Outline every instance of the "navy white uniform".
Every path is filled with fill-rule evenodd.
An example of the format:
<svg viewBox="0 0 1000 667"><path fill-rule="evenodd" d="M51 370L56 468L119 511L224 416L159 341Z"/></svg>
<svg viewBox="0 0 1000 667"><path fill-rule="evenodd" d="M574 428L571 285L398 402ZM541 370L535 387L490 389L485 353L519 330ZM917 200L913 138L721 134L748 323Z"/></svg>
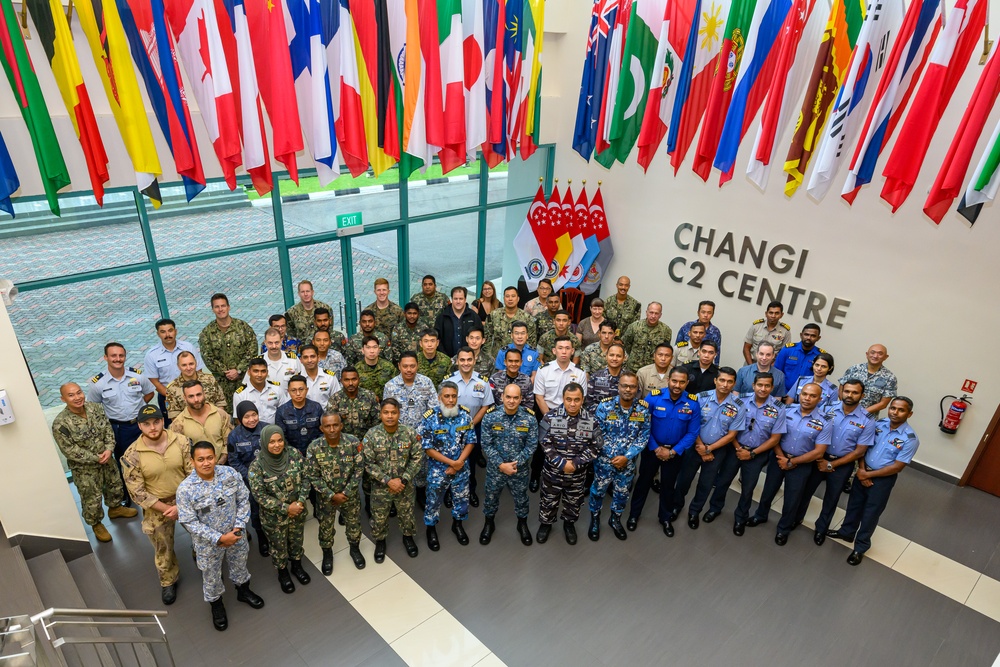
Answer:
<svg viewBox="0 0 1000 667"><path fill-rule="evenodd" d="M268 379L275 382L279 383L283 389L287 390L289 379L296 374L301 375L305 375L305 370L302 364L294 353L287 352L283 352L278 360L272 360L267 354L263 357L268 367ZM245 378L243 382L248 382L249 378Z"/></svg>
<svg viewBox="0 0 1000 667"><path fill-rule="evenodd" d="M603 433L603 446L594 465L594 479L590 491L589 509L593 514L601 511L604 497L610 485L613 489L611 512L620 516L624 510L635 471L635 460L648 443L651 423L649 407L645 400L639 399L634 400L628 411L621 406L620 397L604 399L594 410L594 415ZM619 456L625 456L629 460L625 468L619 469L612 465L611 460Z"/></svg>
<svg viewBox="0 0 1000 667"><path fill-rule="evenodd" d="M259 390L251 384L240 385L235 392L233 398L233 417L236 418L236 408L241 401L248 401L254 403L258 411L259 420L266 424L273 424L277 408L290 400L288 394L277 382L266 380L263 388Z"/></svg>
<svg viewBox="0 0 1000 667"><path fill-rule="evenodd" d="M308 374L304 374L307 384L307 398L318 403L322 406L326 406L331 396L339 391L341 387L335 371L319 368L316 378L309 377Z"/></svg>

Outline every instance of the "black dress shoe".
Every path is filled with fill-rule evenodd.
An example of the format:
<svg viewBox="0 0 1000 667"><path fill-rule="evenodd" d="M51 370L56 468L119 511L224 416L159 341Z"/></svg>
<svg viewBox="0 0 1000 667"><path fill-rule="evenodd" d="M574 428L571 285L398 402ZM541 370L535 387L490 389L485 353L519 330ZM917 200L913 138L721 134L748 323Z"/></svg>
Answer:
<svg viewBox="0 0 1000 667"><path fill-rule="evenodd" d="M591 521L589 526L588 537L592 541L598 541L600 536L600 513L592 513Z"/></svg>
<svg viewBox="0 0 1000 667"><path fill-rule="evenodd" d="M519 518L517 524L517 530L523 545L529 546L533 543L531 532L527 525L527 518Z"/></svg>
<svg viewBox="0 0 1000 667"><path fill-rule="evenodd" d="M295 587L288 570L286 566L282 568L277 572L280 587L283 592L287 594L291 594L295 591Z"/></svg>
<svg viewBox="0 0 1000 667"><path fill-rule="evenodd" d="M303 585L308 585L311 581L311 577L303 568L300 560L291 560L290 572ZM332 563L331 565L331 571L332 569Z"/></svg>
<svg viewBox="0 0 1000 667"><path fill-rule="evenodd" d="M478 508L480 505L480 500L475 490L470 489L469 494L469 504L471 507Z"/></svg>
<svg viewBox="0 0 1000 667"><path fill-rule="evenodd" d="M822 546L825 542L826 536L825 532L819 531L814 532L814 543L818 546Z"/></svg>
<svg viewBox="0 0 1000 667"><path fill-rule="evenodd" d="M254 609L261 609L264 605L264 601L262 598L249 588L249 581L237 586L237 600L246 603Z"/></svg>
<svg viewBox="0 0 1000 667"><path fill-rule="evenodd" d="M761 519L756 516L752 516L746 523L747 527L755 527L763 524L769 521L766 519Z"/></svg>
<svg viewBox="0 0 1000 667"><path fill-rule="evenodd" d="M228 625L228 621L226 611L222 600L221 598L211 602L210 601L213 625L216 630L223 631L227 629Z"/></svg>
<svg viewBox="0 0 1000 667"><path fill-rule="evenodd" d="M350 547L349 554L357 570L364 569L366 565L366 560L361 552L358 544L351 544Z"/></svg>
<svg viewBox="0 0 1000 667"><path fill-rule="evenodd" d="M671 522L667 521L662 523L663 532L668 538L672 538L674 535L674 529Z"/></svg>
<svg viewBox="0 0 1000 667"><path fill-rule="evenodd" d="M494 518L490 516L485 516L485 523L480 535L479 540L480 544L484 545L488 545L492 539L492 535L495 530L495 525Z"/></svg>
<svg viewBox="0 0 1000 667"><path fill-rule="evenodd" d="M411 558L417 557L418 553L418 549L414 539L412 536L406 536L404 535L402 539L407 555Z"/></svg>
<svg viewBox="0 0 1000 667"><path fill-rule="evenodd" d="M161 592L161 600L164 605L171 605L176 601L177 589L177 584L176 582L170 585L162 587Z"/></svg>
<svg viewBox="0 0 1000 667"><path fill-rule="evenodd" d="M741 522L734 523L733 531L734 535L742 537L745 533L746 524Z"/></svg>
<svg viewBox="0 0 1000 667"><path fill-rule="evenodd" d="M637 525L638 519L637 517L630 516L626 523L626 527L629 531L633 531L633 532L637 529Z"/></svg>
<svg viewBox="0 0 1000 667"><path fill-rule="evenodd" d="M699 528L700 522L699 516L696 514L689 514L688 519L688 525L690 529L696 530Z"/></svg>
<svg viewBox="0 0 1000 667"><path fill-rule="evenodd" d="M529 490L533 493L539 491L539 480L535 478L531 478L529 482Z"/></svg>
<svg viewBox="0 0 1000 667"><path fill-rule="evenodd" d="M333 554L332 549L323 548L322 551L322 560L321 571L324 576L328 576L332 574L333 570Z"/></svg>
<svg viewBox="0 0 1000 667"><path fill-rule="evenodd" d="M258 531L258 547L260 555L265 558L270 556L269 542L266 536L262 531Z"/></svg>
<svg viewBox="0 0 1000 667"><path fill-rule="evenodd" d="M778 533L775 536L775 543L780 546L786 546L788 539L788 534Z"/></svg>
<svg viewBox="0 0 1000 667"><path fill-rule="evenodd" d="M383 540L377 540L375 546L374 555L374 559L377 564L383 563L385 559L386 547L386 542L383 538Z"/></svg>
<svg viewBox="0 0 1000 667"><path fill-rule="evenodd" d="M464 546L469 544L469 539L460 520L453 520L451 530L456 537L459 544Z"/></svg>
<svg viewBox="0 0 1000 667"><path fill-rule="evenodd" d="M573 522L564 520L563 525L564 530L564 534L566 541L570 545L575 545L577 542L577 534L575 530L575 526Z"/></svg>
<svg viewBox="0 0 1000 667"><path fill-rule="evenodd" d="M440 547L439 539L436 530L436 526L426 526L426 539L428 548L432 551L438 551Z"/></svg>
<svg viewBox="0 0 1000 667"><path fill-rule="evenodd" d="M720 517L720 512L712 511L710 510L704 514L703 519L704 523L710 523L714 521L719 515Z"/></svg>
<svg viewBox="0 0 1000 667"><path fill-rule="evenodd" d="M847 543L853 543L855 538L844 535L837 530L831 530L826 530L826 536L837 539L843 541Z"/></svg>
<svg viewBox="0 0 1000 667"><path fill-rule="evenodd" d="M538 543L541 544L546 542L549 536L551 529L551 524L544 524L540 524L540 525L535 538Z"/></svg>
<svg viewBox="0 0 1000 667"><path fill-rule="evenodd" d="M659 479L654 479L651 484L650 490L655 493L659 494L661 491L661 484Z"/></svg>
<svg viewBox="0 0 1000 667"><path fill-rule="evenodd" d="M854 551L847 557L847 563L852 566L856 566L862 562L864 556L863 552Z"/></svg>
<svg viewBox="0 0 1000 667"><path fill-rule="evenodd" d="M627 534L620 521L620 515L618 514L612 513L609 518L608 524L616 538L623 541L627 539Z"/></svg>
<svg viewBox="0 0 1000 667"><path fill-rule="evenodd" d="M672 523L676 521L678 519L680 512L680 510L672 510L668 518L668 521Z"/></svg>

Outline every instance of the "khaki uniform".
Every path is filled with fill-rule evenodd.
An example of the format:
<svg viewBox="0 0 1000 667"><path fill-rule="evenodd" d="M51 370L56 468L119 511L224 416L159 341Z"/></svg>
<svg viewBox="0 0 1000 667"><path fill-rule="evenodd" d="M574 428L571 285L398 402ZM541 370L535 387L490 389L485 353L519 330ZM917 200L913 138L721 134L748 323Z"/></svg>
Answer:
<svg viewBox="0 0 1000 667"><path fill-rule="evenodd" d="M644 366L652 363L656 346L662 342L670 342L672 334L671 328L659 320L655 326L650 327L645 319L633 323L622 335L621 339L629 356L626 362L627 369L635 372Z"/></svg>
<svg viewBox="0 0 1000 667"><path fill-rule="evenodd" d="M605 299L605 318L613 322L617 328L617 335L622 336L629 326L640 319L642 310L640 302L630 296L626 296L625 302L620 304L617 300L617 293Z"/></svg>
<svg viewBox="0 0 1000 667"><path fill-rule="evenodd" d="M206 441L212 443L215 448L217 463L226 464L227 443L229 434L233 431L232 422L228 415L220 409L213 405L209 414L203 424L192 416L188 407L181 411L171 424L169 430L185 436L193 442Z"/></svg>
<svg viewBox="0 0 1000 667"><path fill-rule="evenodd" d="M122 481L112 457L103 465L97 462L104 451L114 452L115 443L113 430L100 403L84 402L85 415L77 415L66 408L59 413L52 424L52 434L60 450L65 456L80 496L82 515L86 523L92 526L101 522L104 516L102 497L106 500L108 507L120 506L124 496Z"/></svg>
<svg viewBox="0 0 1000 667"><path fill-rule="evenodd" d="M313 300L314 306L312 310L306 310L303 304L299 302L292 306L285 314L287 328L285 333L289 339L298 339L302 345L310 341L316 330L314 319L314 313L316 308L325 308L330 311L332 320L333 312L331 306L318 300ZM336 344L336 339L331 331L331 336Z"/></svg>
<svg viewBox="0 0 1000 667"><path fill-rule="evenodd" d="M750 343L751 347L750 353L752 360L756 361L756 354L759 344L765 341L774 343L775 355L789 343L793 341L790 326L783 322L779 322L773 330L768 330L765 318L754 321L747 333L745 339L745 343Z"/></svg>
<svg viewBox="0 0 1000 667"><path fill-rule="evenodd" d="M654 363L643 367L637 371L637 375L639 388L639 396L643 397L649 392L654 389L665 389L668 385L669 375L670 369L668 368L661 379Z"/></svg>
<svg viewBox="0 0 1000 667"><path fill-rule="evenodd" d="M418 361L418 373L427 376L437 388L445 378L452 374L452 360L442 352L438 351L432 360L428 360L422 351L417 355Z"/></svg>
<svg viewBox="0 0 1000 667"><path fill-rule="evenodd" d="M415 486L413 482L420 471L424 457L420 439L415 430L400 423L393 434L387 432L382 424L378 424L364 437L362 445L365 470L372 480L371 504L372 510L372 539L385 540L388 530L388 521L391 504L396 505L401 532L405 536L413 536L415 532L414 510ZM393 494L389 491L388 482L397 477L405 483L402 493Z"/></svg>
<svg viewBox="0 0 1000 667"><path fill-rule="evenodd" d="M500 349L513 342L511 335L511 329L514 322L520 321L526 323L528 328L528 336L527 345L534 348L537 338L532 318L522 309L517 309L513 317L508 316L504 308L500 308L491 312L484 323L484 327L486 335L486 342L483 347L495 358Z"/></svg>
<svg viewBox="0 0 1000 667"><path fill-rule="evenodd" d="M435 291L434 295L428 298L422 292L411 296L410 301L416 304L420 310L420 316L418 321L421 329L428 328L434 328L434 324L437 316L448 304L449 300L444 294Z"/></svg>
<svg viewBox="0 0 1000 667"><path fill-rule="evenodd" d="M366 362L362 361L355 366L360 378L360 387L369 390L381 401L385 384L397 375L397 371L393 364L382 358L378 358L377 363L373 366L369 366Z"/></svg>
<svg viewBox="0 0 1000 667"><path fill-rule="evenodd" d="M364 388L359 388L356 398L351 398L342 390L331 396L329 401L325 408L326 412L338 412L341 416L344 433L352 435L361 440L369 430L379 422L379 401L374 393Z"/></svg>
<svg viewBox="0 0 1000 667"><path fill-rule="evenodd" d="M315 439L307 448L306 461L309 479L317 494L317 511L319 522L319 544L322 549L332 548L336 531L336 512L340 511L345 521L347 540L352 545L358 545L361 536L360 513L360 485L364 464L360 439L346 433L341 435L339 444L335 447L329 445L324 437ZM337 493L344 493L348 500L335 507L331 498Z"/></svg>
<svg viewBox="0 0 1000 667"><path fill-rule="evenodd" d="M379 308L375 302L366 306L365 309L370 310L375 314L375 330L381 332L387 337L391 336L393 329L400 323L405 321L404 311L400 306L390 300L387 307L383 309Z"/></svg>
<svg viewBox="0 0 1000 667"><path fill-rule="evenodd" d="M213 404L223 410L227 410L227 403L226 398L214 376L210 373L205 371L197 371L197 380L202 383L206 402ZM185 381L182 377L178 377L167 385L165 397L167 408L167 417L172 420L176 418L179 413L185 409L186 403L184 399L182 386Z"/></svg>
<svg viewBox="0 0 1000 667"><path fill-rule="evenodd" d="M700 348L692 348L690 342L686 341L682 341L677 343L671 363L671 368L681 366L698 360L698 352Z"/></svg>
<svg viewBox="0 0 1000 667"><path fill-rule="evenodd" d="M206 367L215 377L226 400L226 412L232 412L231 399L248 367L250 361L260 355L255 331L246 322L234 318L226 331L221 330L215 320L203 329L199 336L199 347ZM228 380L223 373L228 369L235 369L240 373L236 379Z"/></svg>
<svg viewBox="0 0 1000 667"><path fill-rule="evenodd" d="M553 328L538 339L538 351L542 364L555 360L554 348L555 340L558 336ZM571 358L575 357L580 351L580 343L578 338L570 331L565 334L570 340L573 350Z"/></svg>
<svg viewBox="0 0 1000 667"><path fill-rule="evenodd" d="M191 441L176 432L165 431L168 443L162 455L149 447L141 437L128 447L121 460L126 487L134 502L143 508L142 530L148 537L154 548L154 562L159 575L161 588L171 585L178 579L179 568L174 549L175 520L166 518L164 514L152 507L158 500L173 506L176 502L176 492L179 485L194 469L190 453Z"/></svg>

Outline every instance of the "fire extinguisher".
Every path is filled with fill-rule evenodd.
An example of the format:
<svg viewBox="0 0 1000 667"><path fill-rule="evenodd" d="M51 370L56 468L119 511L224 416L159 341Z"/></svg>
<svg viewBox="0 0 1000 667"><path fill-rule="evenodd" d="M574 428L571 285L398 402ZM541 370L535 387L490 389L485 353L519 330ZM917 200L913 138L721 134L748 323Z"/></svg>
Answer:
<svg viewBox="0 0 1000 667"><path fill-rule="evenodd" d="M951 395L947 395L942 398L940 403L941 421L938 426L942 432L954 435L957 431L964 413L971 404L972 398L973 397L963 394L961 398ZM944 403L947 398L951 398L956 399L951 403L946 416L944 412Z"/></svg>

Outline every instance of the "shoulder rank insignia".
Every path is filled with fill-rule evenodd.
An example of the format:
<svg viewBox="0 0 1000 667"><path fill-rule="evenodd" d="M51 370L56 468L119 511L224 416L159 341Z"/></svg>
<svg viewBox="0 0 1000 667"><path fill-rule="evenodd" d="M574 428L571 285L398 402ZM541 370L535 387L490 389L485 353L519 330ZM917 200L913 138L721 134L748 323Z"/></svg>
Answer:
<svg viewBox="0 0 1000 667"><path fill-rule="evenodd" d="M758 319L753 322L753 325L757 325L765 322L766 321L765 318L760 318L762 319Z"/></svg>
<svg viewBox="0 0 1000 667"><path fill-rule="evenodd" d="M639 399L638 402L640 406L648 408L649 406L647 402L643 399Z"/></svg>
<svg viewBox="0 0 1000 667"><path fill-rule="evenodd" d="M796 344L797 343L790 342L785 344L785 348L790 348L795 346Z"/></svg>
<svg viewBox="0 0 1000 667"><path fill-rule="evenodd" d="M691 344L687 341L681 341L676 344L677 348L689 346Z"/></svg>
<svg viewBox="0 0 1000 667"><path fill-rule="evenodd" d="M535 414L534 410L530 408L524 408L528 414L534 416Z"/></svg>
<svg viewBox="0 0 1000 667"><path fill-rule="evenodd" d="M102 372L91 378L90 382L92 383L96 383L97 382L103 377L104 373Z"/></svg>
<svg viewBox="0 0 1000 667"><path fill-rule="evenodd" d="M744 401L742 398L738 397L734 397L733 401L739 406L743 406L744 405Z"/></svg>
<svg viewBox="0 0 1000 667"><path fill-rule="evenodd" d="M820 352L818 353L827 353L825 352L827 351L822 348L817 347L816 349Z"/></svg>
<svg viewBox="0 0 1000 667"><path fill-rule="evenodd" d="M433 409L429 409L423 414L423 418L427 418L433 415L434 411Z"/></svg>
<svg viewBox="0 0 1000 667"><path fill-rule="evenodd" d="M337 374L333 371L328 369L323 369L324 373L330 375L330 376L334 376Z"/></svg>
<svg viewBox="0 0 1000 667"><path fill-rule="evenodd" d="M467 413L471 412L470 411L469 408L463 405L459 405L459 409L464 411Z"/></svg>
<svg viewBox="0 0 1000 667"><path fill-rule="evenodd" d="M779 324L784 328L789 331L791 330L789 325L788 324L784 322L780 322Z"/></svg>
<svg viewBox="0 0 1000 667"><path fill-rule="evenodd" d="M285 353L286 357L292 359L296 359L297 357L296 353L295 353L291 351L286 351Z"/></svg>
<svg viewBox="0 0 1000 667"><path fill-rule="evenodd" d="M496 407L495 403L494 405L492 405L486 410L486 414L489 414L495 411Z"/></svg>
<svg viewBox="0 0 1000 667"><path fill-rule="evenodd" d="M688 398L692 400L696 400L698 399L698 395L697 394L689 393L688 396Z"/></svg>
<svg viewBox="0 0 1000 667"><path fill-rule="evenodd" d="M603 403L611 401L612 401L617 397L612 396L611 397L607 397L601 400L600 402Z"/></svg>
<svg viewBox="0 0 1000 667"><path fill-rule="evenodd" d="M660 389L656 388L655 388L650 391L650 395L655 396L659 395L662 393Z"/></svg>
<svg viewBox="0 0 1000 667"><path fill-rule="evenodd" d="M138 375L139 375L143 374L141 370L134 367L127 367L127 371L128 370Z"/></svg>
<svg viewBox="0 0 1000 667"><path fill-rule="evenodd" d="M282 383L268 379L267 382L269 384L273 386L277 386L280 387Z"/></svg>
<svg viewBox="0 0 1000 667"><path fill-rule="evenodd" d="M235 393L241 393L247 388L245 384L240 384L237 388Z"/></svg>

